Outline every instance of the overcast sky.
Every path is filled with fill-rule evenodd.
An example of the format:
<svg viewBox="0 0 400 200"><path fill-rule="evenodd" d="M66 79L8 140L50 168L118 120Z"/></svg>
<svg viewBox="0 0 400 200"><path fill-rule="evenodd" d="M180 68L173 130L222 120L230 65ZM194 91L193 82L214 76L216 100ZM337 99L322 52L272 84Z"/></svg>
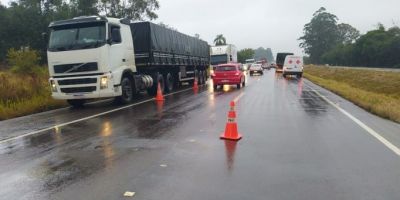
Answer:
<svg viewBox="0 0 400 200"><path fill-rule="evenodd" d="M223 34L226 38L228 43L234 44L240 49L249 47L254 48L262 47L271 48L274 54L280 51L291 51L298 54L302 54L302 50L298 47L299 41L297 40L302 34L303 26L311 20L312 14L322 6L326 8L329 12L337 15L339 19L339 23L349 23L363 33L374 28L379 21L388 27L393 26L393 24L400 25L400 0L284 0L159 0L161 8L157 12L159 18L155 21L164 23L176 28L181 32L191 35L198 33L202 39L206 40L210 45L217 34ZM7 4L11 0L0 0L3 4Z"/></svg>

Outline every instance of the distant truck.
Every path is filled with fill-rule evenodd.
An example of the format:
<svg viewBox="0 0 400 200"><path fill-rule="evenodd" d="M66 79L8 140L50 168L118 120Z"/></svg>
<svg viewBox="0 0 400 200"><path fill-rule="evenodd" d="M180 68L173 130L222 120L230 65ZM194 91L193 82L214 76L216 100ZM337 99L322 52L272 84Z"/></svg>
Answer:
<svg viewBox="0 0 400 200"><path fill-rule="evenodd" d="M210 61L211 65L215 67L216 66L220 64L224 64L232 62L237 62L237 50L235 46L236 45L230 44L226 45L218 46L212 46L210 49Z"/></svg>
<svg viewBox="0 0 400 200"><path fill-rule="evenodd" d="M149 22L133 22L127 19L121 19L93 16L84 16L50 23L49 27L51 31L47 54L52 97L56 99L63 99L73 106L78 107L83 105L87 99L115 97L115 100L121 103L130 103L136 94L142 91L147 91L149 95L156 95L158 83L162 91L167 93L172 91L183 82L193 82L196 77L201 85L205 83L207 78L206 70L209 65L210 58L209 45L204 41Z"/></svg>
<svg viewBox="0 0 400 200"><path fill-rule="evenodd" d="M250 68L251 64L255 63L256 62L255 59L246 59L245 62L244 66L243 64L243 69L246 70L248 70Z"/></svg>
<svg viewBox="0 0 400 200"><path fill-rule="evenodd" d="M291 55L295 55L292 53L278 53L276 59L276 72L281 72L283 71L283 67L285 60L286 56Z"/></svg>

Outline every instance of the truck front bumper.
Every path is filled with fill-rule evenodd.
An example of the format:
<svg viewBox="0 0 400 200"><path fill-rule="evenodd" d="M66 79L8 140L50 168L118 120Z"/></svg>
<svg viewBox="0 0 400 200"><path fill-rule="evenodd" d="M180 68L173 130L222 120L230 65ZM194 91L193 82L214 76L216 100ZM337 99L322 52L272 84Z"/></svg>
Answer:
<svg viewBox="0 0 400 200"><path fill-rule="evenodd" d="M108 73L103 75L89 76L76 77L58 78L51 78L49 79L52 91L52 97L55 99L65 100L74 99L88 99L103 98L119 96L122 94L120 85L114 85L114 82L112 74Z"/></svg>

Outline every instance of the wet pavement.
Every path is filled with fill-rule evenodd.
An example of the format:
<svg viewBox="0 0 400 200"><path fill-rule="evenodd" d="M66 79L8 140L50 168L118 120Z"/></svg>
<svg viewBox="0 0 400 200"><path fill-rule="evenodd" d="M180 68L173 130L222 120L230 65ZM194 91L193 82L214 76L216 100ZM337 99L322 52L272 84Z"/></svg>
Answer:
<svg viewBox="0 0 400 200"><path fill-rule="evenodd" d="M185 200L190 199L296 199L300 200L339 199L400 199L400 160L398 156L318 95L317 91L342 107L396 145L400 144L400 125L369 114L343 99L303 79L284 79L272 70L264 72L264 76L248 77L247 86L239 90L234 87L225 87L214 92L211 86L204 86L195 92L189 88L168 96L163 104L148 100L145 95L138 97L134 105L122 108L107 101L91 105L81 110L67 108L12 120L0 122L0 199L130 199L122 196L125 191L137 192L132 199L156 200L161 199ZM229 102L240 96L237 104L238 126L243 139L238 142L220 140L219 136L224 129L229 108ZM47 128L46 131L30 134L35 131ZM105 114L90 117L99 113Z"/></svg>

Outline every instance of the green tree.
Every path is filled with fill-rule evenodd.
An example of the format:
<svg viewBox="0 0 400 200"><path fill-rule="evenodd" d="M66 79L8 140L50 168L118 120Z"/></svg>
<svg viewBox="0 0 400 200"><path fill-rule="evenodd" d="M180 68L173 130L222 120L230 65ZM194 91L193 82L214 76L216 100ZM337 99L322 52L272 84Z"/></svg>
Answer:
<svg viewBox="0 0 400 200"><path fill-rule="evenodd" d="M246 49L241 49L243 50L238 51L237 55L238 59L238 62L242 63L246 63L245 62L246 59L250 59L254 58L254 54L255 54L254 50L250 48L244 48Z"/></svg>
<svg viewBox="0 0 400 200"><path fill-rule="evenodd" d="M0 62L4 61L6 57L8 49L12 48L19 49L22 47L29 47L38 50L42 63L46 62L46 58L47 38L43 37L43 33L48 32L48 26L51 21L61 20L84 15L91 15L106 14L111 17L126 17L134 19L149 19L151 20L157 18L155 11L159 8L158 0L70 0L14 0L6 7L0 4Z"/></svg>
<svg viewBox="0 0 400 200"><path fill-rule="evenodd" d="M272 50L269 48L266 49L262 47L260 47L253 51L255 52L254 59L258 60L265 59L269 62L275 61L274 60L274 56L273 58Z"/></svg>
<svg viewBox="0 0 400 200"><path fill-rule="evenodd" d="M219 36L218 34L214 40L214 44L217 46L226 45L226 38L221 34L219 34Z"/></svg>
<svg viewBox="0 0 400 200"><path fill-rule="evenodd" d="M304 35L298 39L301 41L300 46L310 57L311 62L317 63L321 63L321 59L322 55L335 47L340 41L340 35L337 26L337 22L338 18L334 15L328 12L322 6L319 10L314 13L311 22L307 23L304 27L303 31Z"/></svg>
<svg viewBox="0 0 400 200"><path fill-rule="evenodd" d="M353 43L360 37L360 32L356 29L350 25L348 24L342 23L338 25L339 36L340 41L344 44L348 44Z"/></svg>
<svg viewBox="0 0 400 200"><path fill-rule="evenodd" d="M100 0L98 5L99 11L105 13L107 16L121 18L128 18L136 20L143 20L147 19L152 20L158 18L158 16L155 12L155 10L159 9L159 4L158 0L122 0L124 1L118 0Z"/></svg>
<svg viewBox="0 0 400 200"><path fill-rule="evenodd" d="M400 68L400 58L397 53L400 52L400 27L393 27L387 30L381 25L375 30L370 31L363 35L353 43L343 44L338 45L337 47L325 53L322 58L324 62L334 65L356 66L377 67L396 67Z"/></svg>

